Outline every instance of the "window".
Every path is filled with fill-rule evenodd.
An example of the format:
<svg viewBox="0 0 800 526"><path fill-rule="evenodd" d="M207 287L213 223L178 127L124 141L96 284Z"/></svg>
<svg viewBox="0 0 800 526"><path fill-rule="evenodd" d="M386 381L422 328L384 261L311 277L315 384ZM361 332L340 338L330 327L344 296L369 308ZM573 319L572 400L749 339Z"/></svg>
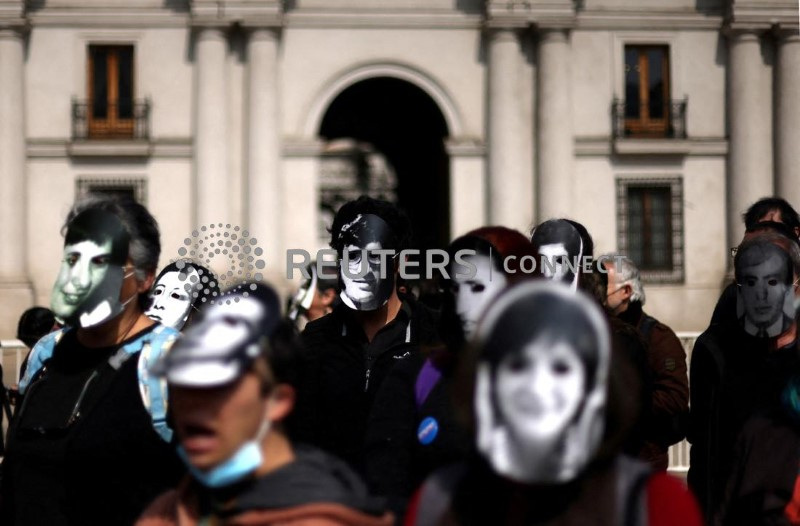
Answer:
<svg viewBox="0 0 800 526"><path fill-rule="evenodd" d="M76 200L91 193L123 196L132 198L141 204L146 205L146 179L142 178L129 177L125 178L106 178L82 177L77 179L76 190Z"/></svg>
<svg viewBox="0 0 800 526"><path fill-rule="evenodd" d="M618 179L617 186L619 251L631 258L636 263L645 279L653 282L678 283L683 282L683 235L682 212L682 184L679 178L669 179Z"/></svg>
<svg viewBox="0 0 800 526"><path fill-rule="evenodd" d="M90 45L88 61L88 138L131 138L134 134L133 64L134 50L132 45Z"/></svg>
<svg viewBox="0 0 800 526"><path fill-rule="evenodd" d="M624 127L625 135L644 137L664 137L669 135L670 125L669 47L665 46L626 45L624 49L625 59L625 82Z"/></svg>

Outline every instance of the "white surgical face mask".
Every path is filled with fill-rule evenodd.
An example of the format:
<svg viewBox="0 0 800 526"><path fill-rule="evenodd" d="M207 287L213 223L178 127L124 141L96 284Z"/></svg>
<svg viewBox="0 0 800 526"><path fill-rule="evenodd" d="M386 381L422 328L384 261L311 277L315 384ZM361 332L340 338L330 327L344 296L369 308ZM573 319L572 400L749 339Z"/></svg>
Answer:
<svg viewBox="0 0 800 526"><path fill-rule="evenodd" d="M218 465L208 470L201 470L195 467L190 463L189 458L182 446L178 446L178 454L187 466L192 476L206 487L215 488L227 486L241 481L254 472L263 462L263 456L261 446L261 442L270 428L269 420L264 420L254 438L242 444L232 456Z"/></svg>
<svg viewBox="0 0 800 526"><path fill-rule="evenodd" d="M145 313L149 317L163 324L179 330L183 327L190 314L193 300L191 293L194 283L198 282L200 277L197 271L192 267L188 267L188 271L177 271L164 273L154 287L151 296L152 304Z"/></svg>
<svg viewBox="0 0 800 526"><path fill-rule="evenodd" d="M475 277L468 277L462 274L467 267L457 268L451 277L451 285L455 301L456 313L459 318L465 336L468 340L473 334L480 317L493 298L503 290L507 283L507 279L504 273L493 268L490 258L484 255L477 255L464 257L465 263L470 264L476 268Z"/></svg>

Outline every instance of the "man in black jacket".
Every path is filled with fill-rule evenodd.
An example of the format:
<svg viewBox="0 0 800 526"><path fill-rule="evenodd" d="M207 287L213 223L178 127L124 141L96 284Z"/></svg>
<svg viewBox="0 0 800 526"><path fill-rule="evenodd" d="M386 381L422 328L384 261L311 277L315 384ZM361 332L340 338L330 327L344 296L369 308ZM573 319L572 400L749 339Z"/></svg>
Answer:
<svg viewBox="0 0 800 526"><path fill-rule="evenodd" d="M433 313L409 295L399 297L395 284L399 269L400 252L410 245L411 231L408 217L393 204L363 196L342 206L333 221L330 246L337 251L342 302L329 314L307 325L302 336L308 360L293 424L295 439L316 445L344 459L359 471L363 470L364 441L369 413L376 394L383 380L397 363L419 352L419 344L435 340L435 321Z"/></svg>

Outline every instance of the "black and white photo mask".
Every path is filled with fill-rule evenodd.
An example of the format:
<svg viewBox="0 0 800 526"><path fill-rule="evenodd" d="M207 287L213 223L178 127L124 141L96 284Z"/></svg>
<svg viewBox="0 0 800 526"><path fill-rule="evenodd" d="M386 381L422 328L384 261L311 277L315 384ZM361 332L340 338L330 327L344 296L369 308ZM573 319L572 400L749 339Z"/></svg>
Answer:
<svg viewBox="0 0 800 526"><path fill-rule="evenodd" d="M461 325L465 338L470 339L474 333L478 321L488 305L505 287L508 281L505 274L494 267L489 255L478 253L472 256L467 256L463 258L466 263L474 268L474 275L468 272L469 267L454 263L451 269L453 273L450 277L451 289L454 299L455 309Z"/></svg>
<svg viewBox="0 0 800 526"><path fill-rule="evenodd" d="M769 241L758 241L744 246L737 254L735 262L735 272L737 288L737 317L744 330L750 335L765 338L778 336L789 329L794 321L794 294L792 264L789 254L781 247Z"/></svg>
<svg viewBox="0 0 800 526"><path fill-rule="evenodd" d="M579 268L582 261L583 251L583 241L577 229L567 221L562 219L552 219L544 222L537 226L532 234L531 241L538 256L537 264L545 278L565 282L571 286L573 290L577 290L578 280L578 273L572 270Z"/></svg>
<svg viewBox="0 0 800 526"><path fill-rule="evenodd" d="M84 328L96 326L119 315L127 304L136 299L136 294L120 302L120 293L124 279L133 273L133 268L126 269L130 236L116 215L102 210L92 209L77 214L67 226L61 268L51 293L51 307L57 319L64 324Z"/></svg>
<svg viewBox="0 0 800 526"><path fill-rule="evenodd" d="M151 304L144 313L152 319L177 330L182 330L194 311L198 311L200 307L217 297L219 293L219 287L216 276L207 268L191 260L177 260L164 267L159 274L150 293Z"/></svg>
<svg viewBox="0 0 800 526"><path fill-rule="evenodd" d="M343 247L339 263L340 267L341 289L340 297L349 308L362 311L376 310L386 304L394 289L395 283L395 274L394 263L396 254L391 255L381 254L376 251L389 249L393 251L397 248L395 237L389 225L378 216L371 214L359 214L353 221L344 225L338 235Z"/></svg>
<svg viewBox="0 0 800 526"><path fill-rule="evenodd" d="M489 308L477 331L479 353L476 371L474 402L477 424L477 449L498 474L521 483L559 484L573 480L584 470L599 448L605 428L605 412L610 361L610 338L606 322L599 308L581 292L575 293L563 284L544 281L520 283L498 297Z"/></svg>

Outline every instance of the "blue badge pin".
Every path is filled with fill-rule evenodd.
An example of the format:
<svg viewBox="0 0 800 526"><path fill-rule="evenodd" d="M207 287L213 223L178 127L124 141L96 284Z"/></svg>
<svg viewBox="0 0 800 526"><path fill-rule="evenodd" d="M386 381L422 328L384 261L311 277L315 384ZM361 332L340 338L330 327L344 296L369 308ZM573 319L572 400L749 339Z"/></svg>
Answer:
<svg viewBox="0 0 800 526"><path fill-rule="evenodd" d="M436 419L432 417L427 417L421 421L417 431L417 436L420 443L424 445L428 445L434 441L438 434L439 429L439 425Z"/></svg>

